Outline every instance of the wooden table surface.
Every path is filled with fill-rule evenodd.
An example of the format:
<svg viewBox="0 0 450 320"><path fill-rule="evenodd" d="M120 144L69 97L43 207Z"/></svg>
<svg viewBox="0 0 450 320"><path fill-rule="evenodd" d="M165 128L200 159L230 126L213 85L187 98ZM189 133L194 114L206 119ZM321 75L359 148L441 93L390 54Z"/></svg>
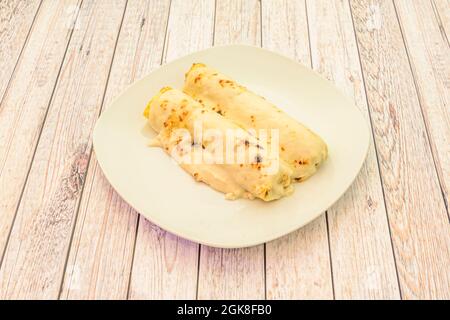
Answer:
<svg viewBox="0 0 450 320"><path fill-rule="evenodd" d="M98 0L1 0L0 8L0 298L77 299L155 299L159 298L216 299L242 298L265 299L318 299L435 299L450 298L450 230L449 219L450 161L450 0L444 0L283 0ZM253 44L291 57L328 78L356 103L372 126L373 138L365 165L353 185L335 205L309 225L280 239L251 248L230 250L212 248L187 241L158 228L129 207L112 189L101 172L92 149L92 129L99 114L124 87L155 69L162 63L207 47L233 43Z"/></svg>

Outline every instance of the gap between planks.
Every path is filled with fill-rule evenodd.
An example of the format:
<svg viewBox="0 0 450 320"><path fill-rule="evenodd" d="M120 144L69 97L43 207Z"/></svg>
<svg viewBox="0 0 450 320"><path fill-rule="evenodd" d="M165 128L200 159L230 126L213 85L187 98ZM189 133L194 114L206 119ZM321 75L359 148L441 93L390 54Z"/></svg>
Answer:
<svg viewBox="0 0 450 320"><path fill-rule="evenodd" d="M15 223L13 228L14 236L14 242L11 242L12 233L9 241L5 258L2 265L1 273L2 285L5 290L5 295L11 298L16 297L34 297L39 296L40 298L53 297L60 285L61 281L57 282L57 277L62 275L62 268L69 244L66 246L66 240L71 238L71 226L69 223L75 222L70 217L74 218L77 212L72 211L71 204L75 209L77 205L77 198L64 198L64 192L71 192L65 189L65 183L64 176L59 176L59 174L64 175L68 169L64 163L63 166L57 167L53 173L61 178L62 190L51 190L56 192L51 194L56 197L55 201L61 201L61 203L51 203L48 209L47 214L42 212L43 208L34 215L30 216L27 212L32 211L32 207L37 203L32 199L27 197L25 205L23 199L20 204L21 224ZM115 43L114 37L101 37L103 30L113 33L116 37L118 33L118 29L114 28L111 32L107 28L99 30L95 29L97 22L101 26L108 23L117 24L113 27L118 27L119 17L123 17L125 1L117 1L109 8L114 9L110 11L112 15L111 20L99 19L94 22L91 18L82 26L81 31L86 31L88 35L91 31L93 38L100 37L99 42L104 41L105 46L110 44ZM40 156L45 158L49 157L48 161L40 161L40 165L44 165L49 161L53 164L57 164L56 160L52 161L54 155L50 154L44 149L46 141L43 141L44 129L49 143L53 144L54 139L50 139L55 125L55 117L59 118L62 112L69 107L62 108L55 111L55 96L53 96L51 101L52 115L49 107L47 115L36 150L40 150ZM97 48L93 48L92 53L89 47L85 52L80 49L73 47L74 38L72 36L69 46L71 49L71 59L67 60L67 54L64 60L63 66L67 68L67 73L78 69L71 69L74 55L76 57L75 62L79 63L88 62L92 62L94 54L98 54L97 58L101 61L102 57L106 63L112 52L97 52L101 47ZM97 6L92 3L81 8L80 14L90 14L86 18L90 18L100 10L104 9L100 3ZM34 169L33 177L31 177L31 171L28 179L26 183L26 190L33 189L33 187L37 187L35 180L41 179L36 172L38 164L34 161L32 167ZM97 107L98 99L102 97L100 93L85 97L86 103L91 102L91 108ZM21 232L21 228L28 225L34 225L33 230L27 230L28 238L22 239ZM89 95L89 90L95 90L95 85L103 85L97 81L90 86L83 87ZM86 35L77 31L73 31L77 33L77 41L83 43ZM61 95L59 90L58 95L58 100L62 99L68 104L72 102L76 104L76 99L75 101L65 101L66 94ZM80 162L76 164L81 165L86 164L87 157L81 157L87 154L80 154ZM20 264L28 267L28 270L21 268L17 270L16 265L18 260L23 260ZM97 65L100 73L101 68L108 70L106 65L99 62ZM59 159L69 155L66 153L61 155L57 150L56 154ZM45 252L47 246L40 245L46 242L49 247L55 250ZM66 88L61 82L59 77L57 88ZM64 219L66 218L60 210L67 210L69 219ZM80 178L79 192L83 187L83 177ZM69 108L64 115L70 117L71 113ZM72 83L73 79L66 79L65 84ZM43 189L52 187L44 185L41 191L47 194ZM70 143L67 147L69 152L73 146ZM58 235L70 238L57 239ZM53 123L49 123L49 118L51 114ZM10 274L6 283L5 274ZM27 204L29 211L22 208ZM76 152L83 152L83 150L72 150ZM39 198L39 191L34 195ZM77 133L84 134L79 132L72 132L75 136ZM8 263L5 264L6 257L8 257ZM67 129L70 136L70 126ZM76 195L78 190L72 191ZM35 239L28 239L34 235ZM79 91L73 91L75 95ZM90 113L86 109L84 113ZM45 202L52 199L44 199ZM93 27L95 30L88 30ZM89 148L88 143L85 148ZM57 220L52 222L52 218ZM32 258L33 263L29 263ZM38 151L36 151L35 160ZM83 72L82 68L79 72ZM57 21L62 23L62 20ZM78 75L83 77L83 74ZM47 238L48 234L51 237ZM38 278L37 274L41 275ZM56 214L58 216L51 216ZM88 97L92 100L87 99Z"/></svg>
<svg viewBox="0 0 450 320"><path fill-rule="evenodd" d="M14 37L14 39L18 41L19 48L14 49L6 48L4 52L8 52L10 58L15 55L10 52L19 50L19 52L15 59L13 57L9 69L13 69L9 72L4 70L9 68L1 65L3 75L2 73L0 76L0 110L5 95L9 88L17 67L22 57L23 51L28 41L30 35L33 29L34 24L37 16L40 10L41 5L43 0L33 1L38 3L37 8L29 14L33 16L29 25L29 29L25 26L25 32L19 32L19 34L24 33L26 34L24 39L20 37ZM17 25L19 29L25 24L24 21L15 21L9 25L13 30ZM18 0L16 5L12 11L11 16L16 17L14 14L16 12L22 13L17 8L20 4L25 2ZM0 45L8 44L8 41L0 41ZM9 60L4 56L2 63ZM31 1L26 5L32 6ZM24 19L26 21L29 16L25 16ZM0 31L0 35L9 33L7 32L1 33ZM7 83L4 87L3 83ZM5 75L7 78L6 80L4 77ZM2 53L0 50L0 55Z"/></svg>
<svg viewBox="0 0 450 320"><path fill-rule="evenodd" d="M69 33L68 37L62 57L50 95L47 103L41 124L39 127L38 131L35 145L33 149L29 163L27 166L26 172L23 184L20 189L19 196L13 216L10 224L5 241L0 242L0 249L2 250L0 256L0 268L1 268L6 251L14 224L16 219L18 209L22 200L23 195L25 188L36 152L38 144L47 116L49 107L52 103L53 97L61 72L62 67L64 62L69 44L73 33L73 28ZM33 26L39 14L42 9L42 5L45 0L42 0L39 5L39 9L34 17L33 22ZM29 37L33 28L31 28L26 41L22 49L21 54L22 56L23 51L27 45ZM5 161L2 165L2 170L0 170L0 174L2 173L5 165L7 156L5 156ZM77 11L73 22L75 22L79 13ZM17 67L20 61L18 60L14 70L15 73ZM8 92L7 90L3 98L7 97ZM10 81L12 81L14 74L12 75ZM83 0L79 0L80 2L79 7ZM9 90L9 83L8 88Z"/></svg>

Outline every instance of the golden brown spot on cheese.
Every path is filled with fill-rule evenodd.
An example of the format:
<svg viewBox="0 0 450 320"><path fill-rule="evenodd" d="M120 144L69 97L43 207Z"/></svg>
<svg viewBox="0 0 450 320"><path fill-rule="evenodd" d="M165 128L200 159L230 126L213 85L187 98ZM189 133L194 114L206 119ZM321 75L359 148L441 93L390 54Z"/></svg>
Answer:
<svg viewBox="0 0 450 320"><path fill-rule="evenodd" d="M251 166L253 168L258 169L256 170L261 170L262 165L259 163L252 163Z"/></svg>
<svg viewBox="0 0 450 320"><path fill-rule="evenodd" d="M201 79L203 75L204 74L199 74L199 76L198 74L194 80L194 83L196 83L201 80Z"/></svg>
<svg viewBox="0 0 450 320"><path fill-rule="evenodd" d="M166 110L168 102L167 101L163 101L160 105L160 109L161 108L164 110Z"/></svg>
<svg viewBox="0 0 450 320"><path fill-rule="evenodd" d="M222 87L225 87L227 85L233 86L234 84L234 82L230 80L222 79L221 80L220 78L219 83Z"/></svg>
<svg viewBox="0 0 450 320"><path fill-rule="evenodd" d="M193 63L190 69L186 74L185 72L185 79L189 74L190 72L200 67L206 67L206 65L202 63Z"/></svg>

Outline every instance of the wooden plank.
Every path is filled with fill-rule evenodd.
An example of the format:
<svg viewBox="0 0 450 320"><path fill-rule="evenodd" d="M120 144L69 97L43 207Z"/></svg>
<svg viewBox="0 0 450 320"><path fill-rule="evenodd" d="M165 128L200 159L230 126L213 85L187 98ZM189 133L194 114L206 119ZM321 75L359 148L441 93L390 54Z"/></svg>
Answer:
<svg viewBox="0 0 450 320"><path fill-rule="evenodd" d="M450 188L450 48L446 38L440 31L439 25L430 2L420 1L395 1L398 15L413 73L431 145L437 170L445 200L448 208ZM450 11L449 6L446 11Z"/></svg>
<svg viewBox="0 0 450 320"><path fill-rule="evenodd" d="M61 298L68 299L126 299L128 290L135 243L138 214L118 196L103 175L93 154L87 173L85 189L81 199L81 203L69 256ZM108 105L124 88L135 80L142 77L160 65L164 46L164 40L167 22L170 0L155 1L151 0L129 1L128 3L115 54L104 102L104 106Z"/></svg>
<svg viewBox="0 0 450 320"><path fill-rule="evenodd" d="M198 299L212 299L216 300L239 299L265 299L265 294L264 245L242 249L219 249L206 246L202 246L200 260L199 278Z"/></svg>
<svg viewBox="0 0 450 320"><path fill-rule="evenodd" d="M198 292L198 299L264 299L265 294L264 245L249 248L230 250L201 246L200 257ZM222 45L236 43L242 43L256 45L260 45L261 36L260 21L260 2L256 0L224 0L217 1L214 38L214 45Z"/></svg>
<svg viewBox="0 0 450 320"><path fill-rule="evenodd" d="M63 64L60 77L47 116L28 178L0 271L0 297L5 298L36 298L43 299L58 298L75 218L90 153L90 135L101 105L117 38L125 7L125 0L114 1L86 1L82 4L75 29Z"/></svg>
<svg viewBox="0 0 450 320"><path fill-rule="evenodd" d="M26 1L16 0L10 1L1 1L0 4L0 101L1 101L7 89L9 81L13 73L28 36L38 10L41 0Z"/></svg>
<svg viewBox="0 0 450 320"><path fill-rule="evenodd" d="M433 160L417 94L393 3L389 1L374 1L368 2L351 1L351 6L369 105L371 113L384 191L395 254L402 296L406 299L420 298L424 299L437 298L449 298L450 276L448 269L450 262L450 234L448 226L448 218Z"/></svg>
<svg viewBox="0 0 450 320"><path fill-rule="evenodd" d="M450 35L450 0L431 0L439 25L439 28L443 36L447 40L447 44L450 45L449 41Z"/></svg>
<svg viewBox="0 0 450 320"><path fill-rule="evenodd" d="M327 231L326 215L322 215L307 226L280 239L267 243L266 248L266 271L267 299L333 299L333 293ZM311 65L308 35L308 26L305 1L269 1L263 0L262 5L262 44L264 48L280 52L306 65Z"/></svg>
<svg viewBox="0 0 450 320"><path fill-rule="evenodd" d="M241 44L261 45L261 15L260 0L222 0L217 1L216 10L214 38L214 45Z"/></svg>
<svg viewBox="0 0 450 320"><path fill-rule="evenodd" d="M333 299L333 293L330 264L327 239L325 215L323 215L301 229L279 239L266 244L266 263L267 299Z"/></svg>
<svg viewBox="0 0 450 320"><path fill-rule="evenodd" d="M340 200L327 211L329 224L330 246L333 269L333 280L336 299L398 299L400 296L387 218L374 145L372 140L368 155L361 172L353 184ZM307 1L307 6L313 68L335 84L348 96L352 98L370 125L370 120L353 27L348 1Z"/></svg>
<svg viewBox="0 0 450 320"><path fill-rule="evenodd" d="M139 223L135 252L130 285L129 297L133 299L194 299L196 295L199 246L192 242L177 237L163 230L141 217ZM212 42L214 18L214 1L204 0L187 1L173 0L171 4L167 33L165 59L168 61L184 55L210 46Z"/></svg>
<svg viewBox="0 0 450 320"><path fill-rule="evenodd" d="M76 18L76 14L68 16L64 14L68 6L78 7L78 0L64 2L44 1L41 6L32 31L22 53L22 58L15 70L15 74L0 106L0 190L0 210L1 214L0 225L0 257L2 257L13 222L18 204L31 163L45 116L58 76L63 59L72 31L71 27Z"/></svg>

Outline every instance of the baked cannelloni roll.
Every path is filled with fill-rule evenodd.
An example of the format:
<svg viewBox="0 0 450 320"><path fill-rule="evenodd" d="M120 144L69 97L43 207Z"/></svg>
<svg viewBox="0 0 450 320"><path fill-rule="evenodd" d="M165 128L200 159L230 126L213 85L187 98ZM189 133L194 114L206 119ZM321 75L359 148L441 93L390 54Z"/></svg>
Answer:
<svg viewBox="0 0 450 320"><path fill-rule="evenodd" d="M319 136L306 127L295 120L262 97L248 90L223 74L203 64L198 63L193 65L186 75L185 79L184 92L188 94L209 109L225 117L245 129L264 129L279 128L279 143L280 157L291 167L293 180L302 181L314 174L323 161L327 158L327 145Z"/></svg>
<svg viewBox="0 0 450 320"><path fill-rule="evenodd" d="M180 166L197 180L204 182L213 188L226 194L226 198L233 199L242 197L251 198L259 198L265 201L278 199L291 193L293 189L290 178L292 174L290 167L282 160L268 152L270 144L264 144L255 136L242 129L232 121L205 107L181 91L166 87L153 97L144 112L151 126L158 134L151 144L162 148L178 162ZM238 154L245 155L242 159L238 159ZM245 151L240 153L236 151Z"/></svg>

